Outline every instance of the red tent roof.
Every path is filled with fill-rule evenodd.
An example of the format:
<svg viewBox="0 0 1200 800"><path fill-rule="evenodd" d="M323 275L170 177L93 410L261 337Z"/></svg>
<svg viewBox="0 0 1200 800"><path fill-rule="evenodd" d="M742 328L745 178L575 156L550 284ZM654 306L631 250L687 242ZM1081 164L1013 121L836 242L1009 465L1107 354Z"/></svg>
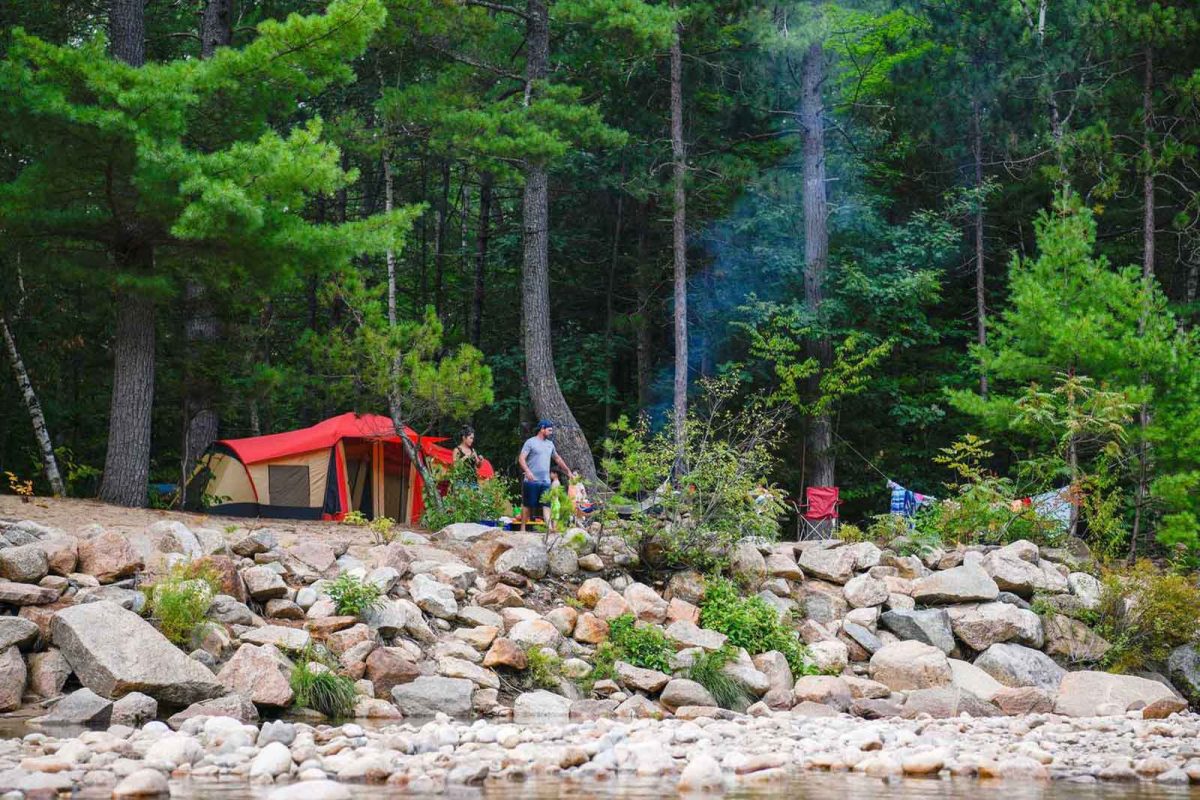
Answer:
<svg viewBox="0 0 1200 800"><path fill-rule="evenodd" d="M400 439L395 434L395 427L390 417L371 414L360 415L349 412L325 420L307 428L281 433L248 438L222 440L218 442L232 450L243 463L249 465L287 456L331 447L343 438L361 438L380 439L386 442L399 443ZM446 438L423 436L406 427L405 434L426 456L447 464L453 461L453 451L437 444ZM489 478L495 473L486 460L479 470L480 477Z"/></svg>

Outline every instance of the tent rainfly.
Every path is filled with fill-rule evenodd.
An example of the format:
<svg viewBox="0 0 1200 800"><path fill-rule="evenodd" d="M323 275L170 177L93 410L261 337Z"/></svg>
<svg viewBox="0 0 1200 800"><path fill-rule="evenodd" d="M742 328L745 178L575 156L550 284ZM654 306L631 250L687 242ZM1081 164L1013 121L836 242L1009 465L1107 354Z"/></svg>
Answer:
<svg viewBox="0 0 1200 800"><path fill-rule="evenodd" d="M341 521L352 509L371 519L387 517L406 524L418 523L424 508L421 476L404 449L390 417L345 413L304 429L263 436L218 441L206 452L188 485L188 505L211 513L238 516ZM449 465L453 460L452 450L438 444L444 438L424 437L407 428L405 433L425 459ZM479 467L480 478L489 478L495 473L486 461Z"/></svg>

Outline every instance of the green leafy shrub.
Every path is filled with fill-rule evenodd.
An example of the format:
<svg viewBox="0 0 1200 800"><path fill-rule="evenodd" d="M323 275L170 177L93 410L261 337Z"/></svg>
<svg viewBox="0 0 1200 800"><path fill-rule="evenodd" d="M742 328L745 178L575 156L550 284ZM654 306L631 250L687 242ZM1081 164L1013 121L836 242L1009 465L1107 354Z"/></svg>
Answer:
<svg viewBox="0 0 1200 800"><path fill-rule="evenodd" d="M799 641L795 632L784 623L773 608L757 596L745 597L732 582L721 578L711 578L706 581L704 596L702 600L700 622L702 627L720 632L727 636L729 645L745 649L751 656L773 650L781 652L785 656L794 675L816 674L817 670L808 659L806 649Z"/></svg>
<svg viewBox="0 0 1200 800"><path fill-rule="evenodd" d="M397 530L395 520L387 516L374 519L369 526L374 540L376 544L389 544L396 538Z"/></svg>
<svg viewBox="0 0 1200 800"><path fill-rule="evenodd" d="M869 541L868 534L858 526L851 523L841 523L837 529L837 538L846 543L856 543L865 541Z"/></svg>
<svg viewBox="0 0 1200 800"><path fill-rule="evenodd" d="M705 652L697 655L691 666L686 672L686 677L700 684L709 692L720 707L741 712L749 706L751 699L745 688L736 680L722 671L725 665L734 658L734 651L728 646L714 652Z"/></svg>
<svg viewBox="0 0 1200 800"><path fill-rule="evenodd" d="M190 644L194 635L207 624L206 614L214 596L220 591L220 581L216 568L202 559L175 564L166 576L143 590L147 600L146 613L158 626L164 636L177 645L186 646Z"/></svg>
<svg viewBox="0 0 1200 800"><path fill-rule="evenodd" d="M1116 672L1130 672L1163 663L1173 648L1193 641L1200 632L1200 590L1185 576L1160 572L1149 560L1142 560L1126 572L1109 571L1102 579L1100 604L1089 620L1097 632L1113 645L1102 662L1109 669Z"/></svg>
<svg viewBox="0 0 1200 800"><path fill-rule="evenodd" d="M380 604L383 593L381 587L344 572L326 586L325 591L334 602L337 614L360 617Z"/></svg>
<svg viewBox="0 0 1200 800"><path fill-rule="evenodd" d="M628 613L609 621L609 639L621 659L635 666L670 673L670 657L675 651L661 629L656 626L637 627L635 617Z"/></svg>
<svg viewBox="0 0 1200 800"><path fill-rule="evenodd" d="M770 447L781 424L781 413L760 403L748 402L737 395L737 383L731 378L703 381L703 395L691 408L685 426L682 478L678 478L676 447L670 426L655 432L646 416L632 422L623 416L612 427L603 447L602 467L614 495L607 508L638 507L638 501L653 497L652 507L633 513L630 521L619 528L621 535L637 550L640 561L653 567L675 568L688 567L704 571L722 567L732 546L745 537L778 538L780 520L785 512L781 492L768 481L776 462Z"/></svg>
<svg viewBox="0 0 1200 800"><path fill-rule="evenodd" d="M440 509L428 504L422 516L422 524L427 530L437 531L450 524L469 522L492 521L511 513L513 504L509 483L498 476L487 480L479 480L473 466L465 461L458 461L448 469L443 469L438 476L439 480L448 482L447 493L443 496Z"/></svg>
<svg viewBox="0 0 1200 800"><path fill-rule="evenodd" d="M370 522L366 516L362 511L355 509L346 513L340 524L357 527L367 526Z"/></svg>
<svg viewBox="0 0 1200 800"><path fill-rule="evenodd" d="M356 698L354 681L348 677L340 675L322 663L310 661L308 652L303 652L291 674L289 683L294 694L294 706L312 709L333 719L347 718L353 715Z"/></svg>
<svg viewBox="0 0 1200 800"><path fill-rule="evenodd" d="M926 542L947 542L953 544L1004 544L1023 538L1041 546L1058 546L1066 534L1058 521L1041 516L1032 506L1013 502L1021 497L1011 479L998 476L981 466L993 456L986 440L969 434L942 450L933 460L949 469L955 476L955 480L945 485L949 496L921 511L914 519L916 537L923 537Z"/></svg>
<svg viewBox="0 0 1200 800"><path fill-rule="evenodd" d="M586 694L590 694L596 682L602 680L614 680L616 676L615 669L615 662L621 658L617 649L609 640L598 645L593 656L593 666L588 675L579 682L581 690Z"/></svg>
<svg viewBox="0 0 1200 800"><path fill-rule="evenodd" d="M560 685L562 661L559 657L546 649L538 646L532 646L526 650L527 664L527 674L532 685L544 689L555 689Z"/></svg>

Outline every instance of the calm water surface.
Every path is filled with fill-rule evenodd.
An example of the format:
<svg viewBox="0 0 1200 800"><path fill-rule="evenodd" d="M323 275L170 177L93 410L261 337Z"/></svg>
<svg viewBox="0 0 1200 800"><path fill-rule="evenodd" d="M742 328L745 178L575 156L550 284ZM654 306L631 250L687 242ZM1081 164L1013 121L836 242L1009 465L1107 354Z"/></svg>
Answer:
<svg viewBox="0 0 1200 800"><path fill-rule="evenodd" d="M809 773L759 787L746 787L725 793L724 798L746 800L785 798L800 800L1200 800L1200 789L1139 784L1079 784L1064 782L1018 784L968 779L943 780L914 778L888 783L863 776L844 773ZM641 780L590 782L543 781L494 783L481 788L459 787L444 795L416 795L384 786L357 786L354 793L356 800L390 800L401 797L425 800L464 798L485 800L670 800L677 796L673 783ZM265 800L272 787L251 787L244 784L221 784L172 781L172 797L194 800Z"/></svg>

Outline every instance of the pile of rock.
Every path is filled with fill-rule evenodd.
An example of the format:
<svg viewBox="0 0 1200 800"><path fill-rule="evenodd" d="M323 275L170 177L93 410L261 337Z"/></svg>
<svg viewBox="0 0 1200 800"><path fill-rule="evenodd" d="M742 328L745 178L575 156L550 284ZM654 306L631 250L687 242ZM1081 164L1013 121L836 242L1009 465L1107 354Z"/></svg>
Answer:
<svg viewBox="0 0 1200 800"><path fill-rule="evenodd" d="M83 687L49 709L48 721L129 723L163 714L175 728L190 718L217 715L253 722L260 711L288 709L295 700L288 680L297 658L319 645L356 684L358 716L381 718L480 714L508 718L656 718L716 709L707 688L685 677L697 654L726 647L726 635L699 626L704 581L697 573L677 572L661 590L634 580L625 568L636 557L620 539L575 529L550 548L540 535L509 533L478 525L452 525L432 536L408 531L388 545L312 539L290 542L272 529L197 529L165 519L135 537L91 529L78 538L27 522L0 526L0 603L17 613L0 617L0 702L6 711L26 700L53 701L72 680ZM732 572L767 604L793 620L820 675L793 676L783 653L737 651L724 669L754 700L749 712L833 710L866 718L988 716L1052 713L1075 717L1139 713L1148 719L1183 710L1187 704L1165 679L1067 669L1100 658L1109 645L1067 613L1096 606L1100 588L1082 548L1040 549L1029 541L905 557L864 542L763 543L746 540L731 553ZM136 584L181 559L207 558L223 584L188 652L172 646L139 612L146 602ZM617 661L614 679L590 682L590 695L580 689L611 621L629 613L643 626L658 626L676 651L666 672ZM327 582L344 573L380 587L384 600L362 617L338 615ZM562 673L552 691L526 691L529 655L537 649L558 660ZM1195 691L1196 650L1184 647L1171 660L1185 691ZM1030 608L1036 593L1042 615Z"/></svg>

